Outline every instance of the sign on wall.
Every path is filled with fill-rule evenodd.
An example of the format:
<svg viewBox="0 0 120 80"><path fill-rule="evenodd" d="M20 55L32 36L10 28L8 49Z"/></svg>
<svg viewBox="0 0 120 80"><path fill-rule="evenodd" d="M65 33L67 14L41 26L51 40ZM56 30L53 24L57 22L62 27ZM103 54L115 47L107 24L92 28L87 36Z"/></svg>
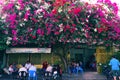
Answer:
<svg viewBox="0 0 120 80"><path fill-rule="evenodd" d="M10 49L6 49L6 53L51 53L51 48L8 48Z"/></svg>

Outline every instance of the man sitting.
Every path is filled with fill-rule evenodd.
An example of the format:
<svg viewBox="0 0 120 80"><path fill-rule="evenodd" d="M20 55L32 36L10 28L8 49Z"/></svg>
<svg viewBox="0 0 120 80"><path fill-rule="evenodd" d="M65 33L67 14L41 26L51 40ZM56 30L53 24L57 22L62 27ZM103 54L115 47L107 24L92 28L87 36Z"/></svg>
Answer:
<svg viewBox="0 0 120 80"><path fill-rule="evenodd" d="M52 72L52 68L54 68L49 64L46 70L46 72Z"/></svg>
<svg viewBox="0 0 120 80"><path fill-rule="evenodd" d="M25 79L27 76L27 69L24 64L23 64L21 68L20 68L18 72L19 72L19 75L20 79Z"/></svg>
<svg viewBox="0 0 120 80"><path fill-rule="evenodd" d="M46 71L45 76L51 76L52 75L52 71L53 67L49 64L47 68L46 67Z"/></svg>
<svg viewBox="0 0 120 80"><path fill-rule="evenodd" d="M31 64L31 65L28 71L29 75L28 80L31 80L32 77L33 80L37 80L37 73L36 75L37 68L33 65L35 64Z"/></svg>

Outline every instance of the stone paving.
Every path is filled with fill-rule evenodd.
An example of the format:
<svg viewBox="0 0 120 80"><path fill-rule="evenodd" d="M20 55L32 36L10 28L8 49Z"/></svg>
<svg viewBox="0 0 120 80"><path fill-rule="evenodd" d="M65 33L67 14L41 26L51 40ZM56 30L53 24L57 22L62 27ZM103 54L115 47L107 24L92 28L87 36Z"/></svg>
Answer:
<svg viewBox="0 0 120 80"><path fill-rule="evenodd" d="M97 73L98 72L85 72L82 74L63 74L62 80L107 80L105 76ZM0 78L0 80L14 80L9 78L10 77L3 77L5 78ZM20 80L18 79L13 79L16 80ZM40 80L44 80L42 79L37 79Z"/></svg>
<svg viewBox="0 0 120 80"><path fill-rule="evenodd" d="M105 76L97 73L98 72L85 72L82 74L67 74L63 76L65 77L61 80L107 80Z"/></svg>

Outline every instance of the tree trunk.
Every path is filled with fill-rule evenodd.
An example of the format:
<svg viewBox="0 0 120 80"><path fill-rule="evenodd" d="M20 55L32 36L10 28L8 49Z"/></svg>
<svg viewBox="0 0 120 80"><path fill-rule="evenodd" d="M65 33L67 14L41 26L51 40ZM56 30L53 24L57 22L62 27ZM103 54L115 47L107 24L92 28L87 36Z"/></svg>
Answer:
<svg viewBox="0 0 120 80"><path fill-rule="evenodd" d="M67 63L68 65L67 60L67 55L68 49L66 45L63 45L63 49L62 47L63 51L63 55L62 59L64 63L65 72L68 72L68 67Z"/></svg>
<svg viewBox="0 0 120 80"><path fill-rule="evenodd" d="M62 57L62 60L64 64L64 69L66 73L68 70L67 64L67 60L66 59Z"/></svg>
<svg viewBox="0 0 120 80"><path fill-rule="evenodd" d="M67 65L67 56L66 57L68 50L67 46L65 44L58 44L56 47L54 47L53 53L55 53L56 55L58 55L63 63L64 64L64 72L67 72L68 71L68 65ZM54 51L56 51L54 52ZM58 45L59 45L59 46ZM60 50L61 50L61 51ZM60 51L60 52L59 52Z"/></svg>

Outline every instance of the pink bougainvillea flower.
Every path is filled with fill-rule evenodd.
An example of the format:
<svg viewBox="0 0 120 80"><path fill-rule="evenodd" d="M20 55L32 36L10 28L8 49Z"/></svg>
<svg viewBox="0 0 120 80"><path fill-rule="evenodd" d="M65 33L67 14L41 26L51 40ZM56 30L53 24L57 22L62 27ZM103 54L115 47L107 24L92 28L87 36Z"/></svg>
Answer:
<svg viewBox="0 0 120 80"><path fill-rule="evenodd" d="M116 27L114 28L117 33L120 33L120 28L118 27Z"/></svg>
<svg viewBox="0 0 120 80"><path fill-rule="evenodd" d="M48 36L51 32L51 28L47 28L47 34Z"/></svg>
<svg viewBox="0 0 120 80"><path fill-rule="evenodd" d="M10 14L9 17L9 21L14 22L16 19L17 15L14 13L12 14Z"/></svg>
<svg viewBox="0 0 120 80"><path fill-rule="evenodd" d="M87 38L89 38L89 33L87 31L85 34L86 39Z"/></svg>
<svg viewBox="0 0 120 80"><path fill-rule="evenodd" d="M17 34L17 31L16 30L12 30L12 34L15 35Z"/></svg>
<svg viewBox="0 0 120 80"><path fill-rule="evenodd" d="M72 24L73 27L76 27L76 24Z"/></svg>
<svg viewBox="0 0 120 80"><path fill-rule="evenodd" d="M28 19L30 15L30 11L28 10L27 10L24 16L24 19L28 20Z"/></svg>
<svg viewBox="0 0 120 80"><path fill-rule="evenodd" d="M57 31L53 34L58 35L61 33Z"/></svg>
<svg viewBox="0 0 120 80"><path fill-rule="evenodd" d="M103 30L103 28L97 28L98 33L101 33Z"/></svg>
<svg viewBox="0 0 120 80"><path fill-rule="evenodd" d="M36 23L37 21L38 23L38 20L34 18L31 19Z"/></svg>
<svg viewBox="0 0 120 80"><path fill-rule="evenodd" d="M102 23L106 23L107 21L105 18L101 18L101 21Z"/></svg>
<svg viewBox="0 0 120 80"><path fill-rule="evenodd" d="M104 14L102 10L101 11L99 8L98 13L100 17L104 17L105 14Z"/></svg>
<svg viewBox="0 0 120 80"><path fill-rule="evenodd" d="M79 8L74 8L73 11L76 16L79 12L81 12L81 9Z"/></svg>
<svg viewBox="0 0 120 80"><path fill-rule="evenodd" d="M36 39L36 36L33 35L32 38L35 39Z"/></svg>
<svg viewBox="0 0 120 80"><path fill-rule="evenodd" d="M17 27L14 25L10 25L11 30L12 29L15 29Z"/></svg>
<svg viewBox="0 0 120 80"><path fill-rule="evenodd" d="M117 5L118 4L114 3L112 4L115 15L116 13L117 15L119 10Z"/></svg>
<svg viewBox="0 0 120 80"><path fill-rule="evenodd" d="M70 25L66 25L66 29L70 29Z"/></svg>
<svg viewBox="0 0 120 80"><path fill-rule="evenodd" d="M41 29L40 28L37 30L37 34L41 34Z"/></svg>
<svg viewBox="0 0 120 80"><path fill-rule="evenodd" d="M23 0L18 0L19 5L20 4L23 4Z"/></svg>
<svg viewBox="0 0 120 80"><path fill-rule="evenodd" d="M17 36L13 36L12 40L15 41L17 41Z"/></svg>
<svg viewBox="0 0 120 80"><path fill-rule="evenodd" d="M103 2L105 0L97 0L97 2Z"/></svg>
<svg viewBox="0 0 120 80"><path fill-rule="evenodd" d="M53 9L51 13L54 15L57 14L57 9Z"/></svg>
<svg viewBox="0 0 120 80"><path fill-rule="evenodd" d="M44 31L43 30L39 28L37 31L37 34L43 36L44 35Z"/></svg>
<svg viewBox="0 0 120 80"><path fill-rule="evenodd" d="M55 0L54 5L54 7L58 8L59 7L64 5L67 1L65 0Z"/></svg>
<svg viewBox="0 0 120 80"><path fill-rule="evenodd" d="M71 0L56 0L52 2L51 1L47 2L44 0L40 1L32 0L27 1L25 0L16 0L18 1L6 3L2 10L2 14L6 13L6 17L2 16L4 20L5 24L6 27L1 27L8 33L3 33L8 36L13 36L12 44L13 43L14 44L21 43L22 44L33 41L43 41L44 39L44 43L42 45L50 40L49 42L53 43L57 40L61 41L65 43L71 41L71 42L76 40L76 38L79 38L78 42L84 38L86 42L86 43L90 44L93 43L97 43L97 41L102 40L104 40L102 42L108 41L113 42L115 42L111 40L118 40L118 39L120 35L120 17L118 17L119 15L117 14L119 9L117 4L113 3L109 0L98 0L98 3L93 4L86 2L81 2L81 0L75 1L76 0L69 1ZM56 35L54 39L52 35Z"/></svg>
<svg viewBox="0 0 120 80"><path fill-rule="evenodd" d="M10 10L14 7L14 3L12 2L8 3L8 4L4 6L3 10L6 11L6 10Z"/></svg>
<svg viewBox="0 0 120 80"><path fill-rule="evenodd" d="M69 32L74 33L75 29L76 28L73 28L69 30L71 31Z"/></svg>

